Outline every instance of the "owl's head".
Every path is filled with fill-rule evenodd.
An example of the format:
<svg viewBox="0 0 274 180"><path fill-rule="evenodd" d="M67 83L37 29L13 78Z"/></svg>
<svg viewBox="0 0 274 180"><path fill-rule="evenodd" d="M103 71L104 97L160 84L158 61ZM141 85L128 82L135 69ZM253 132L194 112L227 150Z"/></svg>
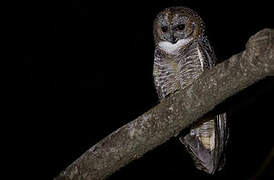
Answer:
<svg viewBox="0 0 274 180"><path fill-rule="evenodd" d="M156 18L154 22L154 40L156 45L158 45L158 43L163 42L174 44L179 43L177 42L181 40L180 44L183 44L183 42L188 42L203 35L204 31L204 25L203 21L198 14L194 11L188 8L184 7L171 7L166 9L165 9L156 16Z"/></svg>

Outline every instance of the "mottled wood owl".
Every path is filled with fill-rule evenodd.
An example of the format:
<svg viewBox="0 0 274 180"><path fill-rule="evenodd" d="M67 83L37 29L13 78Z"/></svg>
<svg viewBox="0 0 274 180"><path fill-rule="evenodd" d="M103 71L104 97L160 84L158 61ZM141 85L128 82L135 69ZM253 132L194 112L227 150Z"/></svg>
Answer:
<svg viewBox="0 0 274 180"><path fill-rule="evenodd" d="M210 45L207 37L205 34L205 28L204 23L200 16L194 11L185 7L172 7L164 10L158 14L154 22L154 40L155 44L154 65L153 71L154 81L158 96L160 100L180 89L185 88L198 78L205 70L209 69L215 65L216 58L213 50ZM193 125L189 133L179 138L191 155L197 168L211 174L222 169L225 162L224 151L228 135L228 131L226 123L226 114L225 113L213 116L199 124Z"/></svg>

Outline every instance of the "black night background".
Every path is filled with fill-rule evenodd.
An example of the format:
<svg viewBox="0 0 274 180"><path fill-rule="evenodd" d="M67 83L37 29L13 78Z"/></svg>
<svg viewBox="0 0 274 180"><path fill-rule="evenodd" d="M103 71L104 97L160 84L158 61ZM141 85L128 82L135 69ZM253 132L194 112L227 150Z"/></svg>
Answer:
<svg viewBox="0 0 274 180"><path fill-rule="evenodd" d="M24 80L18 87L19 98L16 104L16 111L21 118L13 121L12 125L15 133L11 139L12 144L16 146L18 155L17 166L28 168L22 172L22 176L37 179L52 179L57 175L89 148L116 129L133 120L154 106L158 103L157 96L153 85L152 72L154 47L152 29L152 22L158 12L167 7L180 5L189 7L197 11L206 23L208 37L220 62L245 49L245 44L250 36L265 28L274 28L273 6L270 1L218 1L214 2L208 1L173 0L167 1L128 1L124 2L112 1L101 1L97 2L84 0L67 0L69 1L21 2L17 17L19 21L18 30L22 73L17 77ZM185 149L175 137L112 175L109 179L187 179L191 178L198 179L249 179L260 173L262 179L274 178L274 157L264 169L263 167L269 154L274 146L273 136L274 106L274 77L268 77L225 101L219 108L226 109L229 118L230 136L226 155L227 163L224 169L212 176L196 170L189 155ZM22 147L19 154L17 147Z"/></svg>

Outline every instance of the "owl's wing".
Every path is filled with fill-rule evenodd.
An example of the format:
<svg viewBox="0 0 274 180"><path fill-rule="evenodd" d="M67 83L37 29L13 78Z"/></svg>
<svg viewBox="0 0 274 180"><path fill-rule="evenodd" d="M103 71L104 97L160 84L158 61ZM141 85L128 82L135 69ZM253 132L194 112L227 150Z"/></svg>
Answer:
<svg viewBox="0 0 274 180"><path fill-rule="evenodd" d="M216 140L218 144L217 145L219 149L215 154L216 159L219 160L218 166L218 170L220 170L224 167L225 163L225 151L227 144L227 143L229 136L229 129L227 123L227 117L226 113L221 114L217 115L216 126L217 126L216 129L218 136L215 138L219 138Z"/></svg>
<svg viewBox="0 0 274 180"><path fill-rule="evenodd" d="M216 65L216 57L214 51L209 42L208 38L205 35L204 37L199 39L198 42L198 47L199 57L203 63L203 70L209 69Z"/></svg>
<svg viewBox="0 0 274 180"><path fill-rule="evenodd" d="M157 64L154 63L153 72L154 84L159 100L163 99L164 95L162 91L161 85L161 81L160 77L161 77L160 73L161 73L159 68Z"/></svg>

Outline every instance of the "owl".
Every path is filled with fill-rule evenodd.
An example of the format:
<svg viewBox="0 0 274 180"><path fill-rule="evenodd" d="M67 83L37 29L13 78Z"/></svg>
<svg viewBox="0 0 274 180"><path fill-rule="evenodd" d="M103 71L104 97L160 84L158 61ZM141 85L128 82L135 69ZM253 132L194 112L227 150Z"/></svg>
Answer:
<svg viewBox="0 0 274 180"><path fill-rule="evenodd" d="M215 65L216 59L214 52L205 33L205 26L203 21L199 15L194 11L185 7L173 7L165 9L156 16L153 26L153 30L155 47L153 73L155 87L159 98L161 100L178 90L183 89L188 86L200 76L205 71L211 68ZM215 116L207 117L198 124L196 124L190 127L190 131L185 135L179 137L180 142L185 145L186 149L191 155L194 161L196 168L210 174L222 169L225 163L224 151L226 146L228 135L228 129L226 123L226 112Z"/></svg>

